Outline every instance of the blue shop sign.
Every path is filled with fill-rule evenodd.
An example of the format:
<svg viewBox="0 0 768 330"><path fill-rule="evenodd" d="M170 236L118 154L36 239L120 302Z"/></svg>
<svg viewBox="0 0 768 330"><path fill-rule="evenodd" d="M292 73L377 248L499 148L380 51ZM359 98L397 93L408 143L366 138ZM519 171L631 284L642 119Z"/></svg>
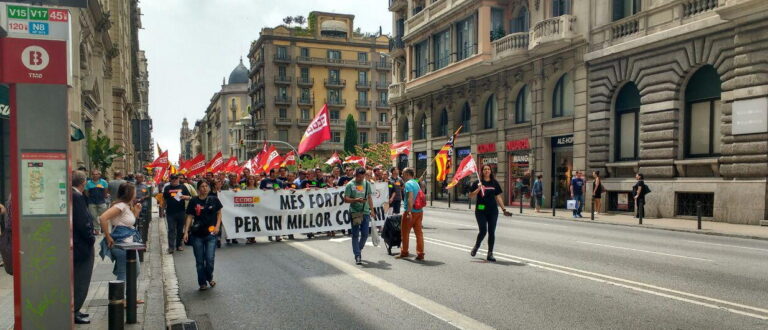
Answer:
<svg viewBox="0 0 768 330"><path fill-rule="evenodd" d="M471 149L468 147L464 147L466 148L458 148L456 149L458 158L462 158L467 156L471 153Z"/></svg>

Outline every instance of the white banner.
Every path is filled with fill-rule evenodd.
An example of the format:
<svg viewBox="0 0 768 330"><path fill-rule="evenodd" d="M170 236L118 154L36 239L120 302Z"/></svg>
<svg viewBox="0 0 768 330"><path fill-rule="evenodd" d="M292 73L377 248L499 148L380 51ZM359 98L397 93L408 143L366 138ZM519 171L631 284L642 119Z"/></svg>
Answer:
<svg viewBox="0 0 768 330"><path fill-rule="evenodd" d="M220 192L218 196L223 206L222 219L226 234L228 239L310 233L349 229L351 221L349 213L349 205L343 202L344 187L329 188L290 190L246 190L237 192L227 191ZM383 227L385 210L382 205L388 201L388 187L386 183L375 183L372 196L376 215L375 225Z"/></svg>

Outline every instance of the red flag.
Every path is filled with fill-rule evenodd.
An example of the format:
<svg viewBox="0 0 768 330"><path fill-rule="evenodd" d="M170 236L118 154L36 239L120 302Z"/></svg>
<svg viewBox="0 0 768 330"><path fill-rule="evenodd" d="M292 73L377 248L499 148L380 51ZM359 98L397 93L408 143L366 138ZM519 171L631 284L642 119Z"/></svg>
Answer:
<svg viewBox="0 0 768 330"><path fill-rule="evenodd" d="M221 171L226 172L233 172L234 169L237 168L238 162L238 160L236 156L231 156L221 167Z"/></svg>
<svg viewBox="0 0 768 330"><path fill-rule="evenodd" d="M285 167L289 165L295 165L296 163L296 155L294 151L289 151L283 158L283 160L279 167Z"/></svg>
<svg viewBox="0 0 768 330"><path fill-rule="evenodd" d="M272 159L265 167L265 172L269 173L270 170L275 169L280 167L280 165L283 161L283 157L278 154L276 157L272 158ZM277 151L274 152L277 153Z"/></svg>
<svg viewBox="0 0 768 330"><path fill-rule="evenodd" d="M324 164L333 165L336 163L340 163L341 161L341 160L337 152L334 152L332 156L330 157L328 161L324 162L326 163Z"/></svg>
<svg viewBox="0 0 768 330"><path fill-rule="evenodd" d="M303 154L311 150L325 141L331 139L330 123L327 105L325 104L309 125L300 142L298 149L298 154Z"/></svg>
<svg viewBox="0 0 768 330"><path fill-rule="evenodd" d="M145 167L152 168L163 167L167 167L169 164L168 155L168 151L163 151L158 158L154 160L151 164L150 164Z"/></svg>
<svg viewBox="0 0 768 330"><path fill-rule="evenodd" d="M358 156L350 156L346 157L343 163L345 164L352 163L358 164L361 166L365 167L366 165L367 159L366 157Z"/></svg>
<svg viewBox="0 0 768 330"><path fill-rule="evenodd" d="M270 146L269 153L264 157L263 158L263 164L260 168L265 172L269 172L273 163L276 158L279 158L279 153L274 146ZM279 161L276 165L274 166L279 166ZM282 161L282 159L279 160Z"/></svg>
<svg viewBox="0 0 768 330"><path fill-rule="evenodd" d="M412 141L408 140L410 141L405 141L398 143L392 144L390 148L390 151L391 159L395 160L394 159L398 156L396 155L403 154L408 155L412 146Z"/></svg>
<svg viewBox="0 0 768 330"><path fill-rule="evenodd" d="M469 175L477 172L477 168L476 163L472 155L470 154L462 160L456 172L453 177L451 182L447 185L447 189L451 188L458 184L460 180Z"/></svg>
<svg viewBox="0 0 768 330"><path fill-rule="evenodd" d="M155 168L155 171L154 182L159 185L162 181L166 175L166 174L168 167L157 167L159 168Z"/></svg>
<svg viewBox="0 0 768 330"><path fill-rule="evenodd" d="M210 161L206 166L205 172L212 172L214 173L218 171L221 166L224 162L224 160L221 152L218 152Z"/></svg>
<svg viewBox="0 0 768 330"><path fill-rule="evenodd" d="M276 153L276 149L273 145L265 146L265 150L264 148L254 163L254 168L258 173L263 172L270 159L270 157L275 151Z"/></svg>
<svg viewBox="0 0 768 330"><path fill-rule="evenodd" d="M186 162L185 165L185 170L187 171L186 175L190 176L194 176L200 174L204 172L206 168L206 160L204 154L199 154L194 158Z"/></svg>

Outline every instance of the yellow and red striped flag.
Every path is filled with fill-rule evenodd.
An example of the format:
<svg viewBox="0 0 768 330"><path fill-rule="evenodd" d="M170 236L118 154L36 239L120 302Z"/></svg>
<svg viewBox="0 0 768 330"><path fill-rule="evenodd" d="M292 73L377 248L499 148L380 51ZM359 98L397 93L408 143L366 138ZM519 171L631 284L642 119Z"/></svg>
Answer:
<svg viewBox="0 0 768 330"><path fill-rule="evenodd" d="M460 126L445 145L443 146L435 157L435 162L437 169L436 178L435 176L436 181L441 182L446 180L447 176L450 172L452 158L453 152L453 148L455 139L460 132L463 126Z"/></svg>

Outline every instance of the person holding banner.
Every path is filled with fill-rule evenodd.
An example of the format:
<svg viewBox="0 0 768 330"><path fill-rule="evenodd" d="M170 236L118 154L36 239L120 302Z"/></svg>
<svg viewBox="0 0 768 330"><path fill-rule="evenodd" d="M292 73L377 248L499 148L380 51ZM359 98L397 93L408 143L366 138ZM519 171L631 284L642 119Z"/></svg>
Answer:
<svg viewBox="0 0 768 330"><path fill-rule="evenodd" d="M471 251L471 256L475 256L487 233L488 235L488 244L487 261L494 262L497 260L493 257L493 251L495 240L495 232L498 216L498 208L500 207L504 215L509 215L503 204L502 193L502 189L495 177L490 166L486 164L482 168L482 177L477 181L472 184L469 195L470 198L477 196L475 215L479 230L475 245Z"/></svg>
<svg viewBox="0 0 768 330"><path fill-rule="evenodd" d="M275 169L271 169L269 172L269 177L261 180L259 189L265 190L272 189L276 191L284 188L283 181L277 179ZM282 238L279 236L275 236L275 241L278 242L282 241ZM267 238L272 242L272 235Z"/></svg>
<svg viewBox="0 0 768 330"><path fill-rule="evenodd" d="M216 283L213 279L214 266L216 243L216 236L219 232L221 227L222 217L221 210L223 206L217 197L209 195L211 189L207 181L203 180L197 183L198 196L190 200L186 210L187 217L185 225L183 238L184 242L191 241L195 258L199 290L208 290L209 284L211 288L216 287Z"/></svg>
<svg viewBox="0 0 768 330"><path fill-rule="evenodd" d="M373 195L372 186L366 179L366 169L361 167L356 170L354 180L348 183L345 188L344 198L344 202L350 204L349 213L352 220L351 226L352 236L352 248L356 264L361 266L362 262L361 253L364 247L368 237L370 223L372 218L375 218L372 195Z"/></svg>

